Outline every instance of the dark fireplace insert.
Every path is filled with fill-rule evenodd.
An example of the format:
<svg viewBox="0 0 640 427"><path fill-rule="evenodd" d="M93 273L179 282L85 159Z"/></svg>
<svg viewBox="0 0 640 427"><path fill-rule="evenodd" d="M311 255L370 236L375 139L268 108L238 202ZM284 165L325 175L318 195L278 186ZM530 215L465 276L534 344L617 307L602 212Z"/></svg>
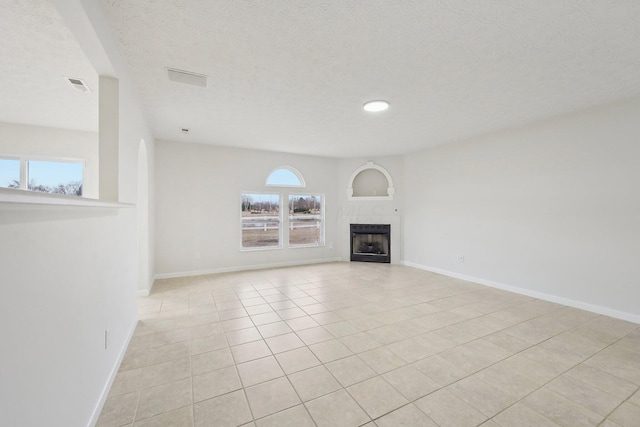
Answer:
<svg viewBox="0 0 640 427"><path fill-rule="evenodd" d="M351 261L390 263L390 224L350 224L351 240Z"/></svg>

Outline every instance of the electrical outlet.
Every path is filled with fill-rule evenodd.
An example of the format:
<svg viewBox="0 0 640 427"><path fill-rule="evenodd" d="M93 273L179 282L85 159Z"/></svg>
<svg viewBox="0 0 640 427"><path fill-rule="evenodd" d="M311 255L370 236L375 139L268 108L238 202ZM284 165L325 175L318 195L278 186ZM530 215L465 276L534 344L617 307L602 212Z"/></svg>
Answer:
<svg viewBox="0 0 640 427"><path fill-rule="evenodd" d="M458 255L458 257L457 258L460 263L464 263L465 259L464 261L464 255Z"/></svg>

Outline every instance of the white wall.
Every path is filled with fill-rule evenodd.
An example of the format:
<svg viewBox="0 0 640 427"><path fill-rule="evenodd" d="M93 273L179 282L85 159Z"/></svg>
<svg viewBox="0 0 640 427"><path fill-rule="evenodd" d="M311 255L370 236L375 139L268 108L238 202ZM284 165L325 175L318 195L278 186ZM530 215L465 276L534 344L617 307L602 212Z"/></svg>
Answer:
<svg viewBox="0 0 640 427"><path fill-rule="evenodd" d="M145 118L134 95L135 90L128 79L121 79L120 84L119 111L120 109L119 128L119 175L118 179L119 187L119 201L136 204L136 209L143 211L137 217L139 239L136 244L140 256L144 260L146 265L140 264L138 286L138 293L144 295L149 293L153 284L153 277L155 269L155 238L154 234L155 220L155 211L153 207L155 202L154 176L155 172L155 141L147 127ZM147 174L146 181L138 175L138 167L146 162ZM140 160L138 155L146 155L145 161ZM145 184L146 188L141 189L137 186ZM146 149L140 150L141 143ZM137 194L142 194L140 200Z"/></svg>
<svg viewBox="0 0 640 427"><path fill-rule="evenodd" d="M36 157L45 159L50 158L81 159L86 161L83 180L83 197L98 198L98 138L97 133L11 123L0 123L0 156L21 156Z"/></svg>
<svg viewBox="0 0 640 427"><path fill-rule="evenodd" d="M640 199L639 195L640 171L640 99L605 106L524 127L431 149L405 157L406 202L405 207L405 260L410 264L517 288L529 293L539 293L577 305L640 322ZM464 255L463 263L456 258Z"/></svg>
<svg viewBox="0 0 640 427"><path fill-rule="evenodd" d="M0 202L0 282L3 288L0 303L0 334L3 340L0 355L0 425L86 426L95 421L137 321L136 300L139 270L138 259L137 206L115 209L78 207L56 208L37 206L14 206ZM128 149L121 152L121 171L127 176L136 174L135 165L137 154L132 159ZM138 122L138 131L122 137L121 144L137 146L142 137L148 137ZM136 182L135 177L130 184L129 197L135 198ZM104 331L109 330L109 348L104 350ZM143 246L151 243L142 241Z"/></svg>
<svg viewBox="0 0 640 427"><path fill-rule="evenodd" d="M153 239L139 241L137 229L140 223L135 205L117 209L111 208L16 206L0 201L0 282L3 288L0 303L0 335L3 339L0 354L0 425L86 426L95 422L137 321L136 299L140 272L138 246L145 245L148 251ZM121 200L136 201L138 147L141 140L150 141L146 148L153 154L153 140L149 135L143 122L129 116L121 116L126 125L120 136L120 169L122 192ZM109 330L109 348L104 350L104 331ZM121 103L123 112L131 109L125 98ZM153 271L153 264L149 263L146 270ZM148 214L152 225L153 212Z"/></svg>
<svg viewBox="0 0 640 427"><path fill-rule="evenodd" d="M91 208L78 208L71 210L9 210L0 205L0 263L2 294L0 301L0 326L2 341L0 356L0 425L49 426L83 426L88 424L136 319L135 294L136 265L135 258L135 209L111 210L95 210ZM104 330L109 329L110 348L104 349Z"/></svg>
<svg viewBox="0 0 640 427"><path fill-rule="evenodd" d="M227 148L207 145L189 144L166 141L156 141L155 155L156 221L155 227L156 255L156 273L158 277L164 277L295 263L325 261L339 256L336 247L336 221L338 209L338 198L335 191L338 187L338 160L318 157ZM255 251L240 251L241 232L240 225L241 194L243 192L277 192L284 194L289 192L320 193L325 194L325 247L289 248ZM303 176L307 186L303 189L268 187L264 183L271 171L282 166L295 167Z"/></svg>
<svg viewBox="0 0 640 427"><path fill-rule="evenodd" d="M0 335L2 339L0 354L0 425L51 426L58 427L94 425L137 321L136 300L139 276L138 249L141 245L151 252L148 272L153 271L153 235L148 231L149 240L139 239L138 226L146 218L137 218L138 153L141 140L145 140L149 175L147 192L149 208L146 217L148 229L153 230L153 170L154 142L138 104L117 47L96 2L82 0L54 2L81 42L94 43L90 52L113 62L113 76L120 79L119 114L118 200L133 205L123 208L54 207L17 205L0 200ZM39 138L32 145L35 152L46 153L50 146ZM109 347L105 350L104 331L109 330ZM20 129L8 124L6 128ZM67 131L56 131L68 136Z"/></svg>

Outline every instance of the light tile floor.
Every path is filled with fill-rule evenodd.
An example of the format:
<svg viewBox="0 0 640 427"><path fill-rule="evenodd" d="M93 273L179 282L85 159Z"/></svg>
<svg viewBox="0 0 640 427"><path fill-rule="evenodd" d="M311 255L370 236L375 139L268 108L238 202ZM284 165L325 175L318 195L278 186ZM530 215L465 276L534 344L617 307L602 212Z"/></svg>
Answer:
<svg viewBox="0 0 640 427"><path fill-rule="evenodd" d="M640 330L639 325L402 266L359 263L326 264L157 281L151 296L139 299L140 320L99 420L98 426L358 426L589 426L640 426Z"/></svg>

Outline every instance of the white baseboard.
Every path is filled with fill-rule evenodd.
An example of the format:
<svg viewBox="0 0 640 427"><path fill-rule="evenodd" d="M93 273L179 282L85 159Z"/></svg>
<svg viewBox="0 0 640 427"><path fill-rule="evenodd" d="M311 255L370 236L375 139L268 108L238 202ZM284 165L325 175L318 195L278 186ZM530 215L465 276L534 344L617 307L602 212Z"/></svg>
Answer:
<svg viewBox="0 0 640 427"><path fill-rule="evenodd" d="M148 288L146 289L138 289L137 291L137 295L138 297L145 296L149 296L153 287L155 280L156 279L152 278L151 279L147 284Z"/></svg>
<svg viewBox="0 0 640 427"><path fill-rule="evenodd" d="M154 281L160 279L174 278L195 276L244 271L294 266L326 263L343 261L339 256L335 258L319 259L312 260L292 261L277 263L251 265L227 267L208 269L168 273L162 273L154 275Z"/></svg>
<svg viewBox="0 0 640 427"><path fill-rule="evenodd" d="M128 334L128 335L109 376L108 380L104 387L99 400L95 408L88 425L91 427L95 426L108 396L110 389L117 374L121 363L123 359L137 325L138 320L136 315L136 319L132 325Z"/></svg>
<svg viewBox="0 0 640 427"><path fill-rule="evenodd" d="M415 268L428 271L463 280L531 297L576 308L611 317L635 323L640 325L640 315L625 312L606 307L580 301L558 296L509 285L493 281L457 273L408 261L404 261L404 265Z"/></svg>

